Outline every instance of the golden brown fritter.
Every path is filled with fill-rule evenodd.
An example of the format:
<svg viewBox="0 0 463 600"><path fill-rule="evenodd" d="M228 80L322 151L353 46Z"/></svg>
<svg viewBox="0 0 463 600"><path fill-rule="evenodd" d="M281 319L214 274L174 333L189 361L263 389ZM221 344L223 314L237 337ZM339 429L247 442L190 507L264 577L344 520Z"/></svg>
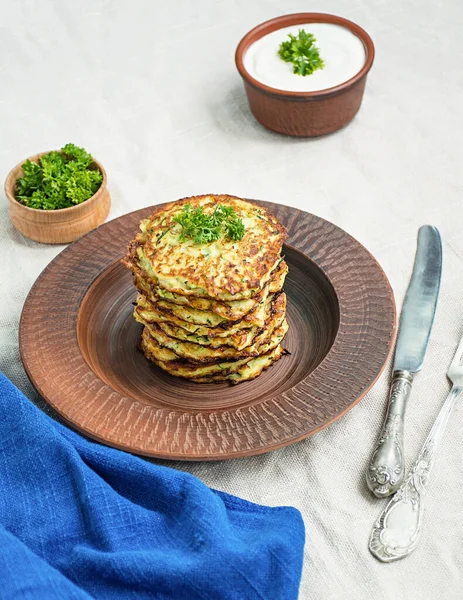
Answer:
<svg viewBox="0 0 463 600"><path fill-rule="evenodd" d="M160 288L173 293L228 301L250 298L257 294L270 278L272 272L279 262L282 245L286 237L286 229L263 208L235 197L224 195L208 195L188 198L162 206L141 223L141 232L131 244L124 263L131 268L139 268ZM239 241L229 240L223 237L213 242L198 244L190 239L181 240L182 227L173 220L187 203L194 208L201 207L210 215L219 204L232 207L245 226L245 236Z"/></svg>
<svg viewBox="0 0 463 600"><path fill-rule="evenodd" d="M161 347L169 349L176 354L178 358L186 359L194 363L203 364L218 362L225 360L238 360L249 356L255 357L262 353L260 348L268 343L276 329L281 327L288 328L285 319L285 308L286 304L283 293L273 303L271 315L264 328L259 329L249 345L244 348L238 349L225 345L214 347L199 344L193 341L181 340L170 336L156 323L150 323L144 320L136 313L137 320L144 325L150 335Z"/></svg>
<svg viewBox="0 0 463 600"><path fill-rule="evenodd" d="M242 359L225 361L208 364L192 364L191 362L179 360L179 357L173 352L161 346L151 337L147 328L145 328L142 335L141 347L144 352L146 357L167 372L176 376L189 379L194 379L208 377L214 375L228 376L236 372L246 364L255 359L255 357L247 357ZM261 347L262 355L266 355L279 348L283 351L280 344L287 330L286 323L275 330L269 341Z"/></svg>
<svg viewBox="0 0 463 600"><path fill-rule="evenodd" d="M235 321L241 319L255 308L260 303L266 300L268 294L274 294L282 289L288 270L287 264L282 260L273 272L271 278L259 292L253 298L230 301L221 301L208 298L201 298L193 296L186 296L167 291L151 283L141 270L137 269L134 273L134 283L137 289L139 289L149 301L153 303L163 300L179 306L188 307L202 311L210 311L221 317L225 320Z"/></svg>

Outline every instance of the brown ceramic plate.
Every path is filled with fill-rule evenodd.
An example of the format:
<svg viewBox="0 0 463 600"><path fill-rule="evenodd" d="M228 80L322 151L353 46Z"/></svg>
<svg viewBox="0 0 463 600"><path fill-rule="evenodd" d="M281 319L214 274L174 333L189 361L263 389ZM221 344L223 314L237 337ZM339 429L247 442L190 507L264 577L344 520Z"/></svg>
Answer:
<svg viewBox="0 0 463 600"><path fill-rule="evenodd" d="M153 207L143 209L114 220L91 232L67 248L50 263L35 283L25 303L20 324L20 344L22 360L32 383L49 404L75 429L96 440L134 453L167 459L203 460L232 458L266 452L300 440L327 426L355 405L372 386L382 371L391 350L395 334L395 308L392 290L382 269L367 250L345 232L327 221L296 209L269 203L262 203L288 227L289 235L285 251L289 272L286 284L290 329L284 343L290 353L255 380L234 386L227 384L196 384L170 376L148 362L136 348L141 329L131 315L136 294L129 271L119 263L128 241L134 237L140 220L152 212Z"/></svg>

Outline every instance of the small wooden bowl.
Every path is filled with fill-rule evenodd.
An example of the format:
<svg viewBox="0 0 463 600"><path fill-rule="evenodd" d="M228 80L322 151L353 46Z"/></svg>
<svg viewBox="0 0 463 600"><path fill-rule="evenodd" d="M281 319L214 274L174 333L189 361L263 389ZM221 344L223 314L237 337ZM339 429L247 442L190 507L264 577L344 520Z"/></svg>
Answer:
<svg viewBox="0 0 463 600"><path fill-rule="evenodd" d="M268 129L287 135L303 137L312 137L331 133L343 127L351 121L359 110L362 101L367 75L374 61L374 45L369 35L359 26L345 18L323 13L298 13L278 17L267 21L250 30L239 43L235 56L236 66L243 80L251 111L257 120ZM345 27L362 40L365 48L366 58L363 67L355 76L339 85L324 90L309 92L285 91L270 87L253 78L245 68L243 60L247 50L256 41L266 35L281 28L311 22L329 23Z"/></svg>
<svg viewBox="0 0 463 600"><path fill-rule="evenodd" d="M46 210L30 208L17 201L15 197L15 186L17 179L23 175L22 166L24 159L10 171L5 182L5 193L10 203L10 216L15 228L28 238L38 242L54 244L62 244L74 241L104 222L108 215L111 204L110 196L107 187L107 177L104 168L98 161L94 160L91 167L99 170L103 177L101 185L97 192L90 198L80 204L67 208L55 210ZM48 152L43 152L30 157L30 161L35 161Z"/></svg>

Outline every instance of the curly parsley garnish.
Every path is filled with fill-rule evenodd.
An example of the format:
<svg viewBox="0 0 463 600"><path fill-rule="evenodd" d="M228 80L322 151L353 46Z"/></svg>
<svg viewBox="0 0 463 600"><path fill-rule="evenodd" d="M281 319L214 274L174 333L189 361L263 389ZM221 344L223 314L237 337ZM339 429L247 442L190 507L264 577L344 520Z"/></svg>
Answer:
<svg viewBox="0 0 463 600"><path fill-rule="evenodd" d="M33 162L29 159L23 163L22 168L24 175L16 181L15 190L15 196L18 201L28 207L37 209L52 210L67 208L83 202L93 196L100 186L102 181L102 175L98 169L89 168L93 160L92 156L84 149L68 143L59 151L52 151L39 158L37 162Z"/></svg>
<svg viewBox="0 0 463 600"><path fill-rule="evenodd" d="M288 33L289 40L281 42L278 53L284 61L293 63L293 73L304 76L312 74L315 70L324 68L324 63L320 56L318 48L314 44L316 40L313 34L307 33L304 29L300 29L297 36Z"/></svg>
<svg viewBox="0 0 463 600"><path fill-rule="evenodd" d="M242 239L245 232L245 228L242 221L238 216L233 208L222 204L217 205L212 214L205 213L203 207L193 208L190 203L183 205L181 212L174 217L174 222L181 224L181 233L180 240L191 239L198 244L206 243L218 240L222 236L233 241L238 241Z"/></svg>

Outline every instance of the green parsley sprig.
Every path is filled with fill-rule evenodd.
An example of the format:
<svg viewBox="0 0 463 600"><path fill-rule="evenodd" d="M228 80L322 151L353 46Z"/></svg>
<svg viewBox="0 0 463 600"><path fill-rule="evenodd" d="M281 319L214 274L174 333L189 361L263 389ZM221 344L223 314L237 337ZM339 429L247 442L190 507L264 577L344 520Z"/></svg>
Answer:
<svg viewBox="0 0 463 600"><path fill-rule="evenodd" d="M89 168L93 160L92 156L84 149L68 143L59 151L53 151L41 156L36 163L28 159L23 163L22 168L24 175L16 181L15 190L15 197L21 203L31 208L47 210L53 210L67 208L85 201L95 194L101 185L102 176L99 170Z"/></svg>
<svg viewBox="0 0 463 600"><path fill-rule="evenodd" d="M195 208L189 203L183 206L181 212L174 217L174 221L181 225L181 231L180 240L191 239L198 244L202 244L218 240L222 236L232 241L238 241L243 238L245 231L244 224L232 207L221 204L217 205L211 214L205 213L202 206Z"/></svg>
<svg viewBox="0 0 463 600"><path fill-rule="evenodd" d="M308 33L303 29L299 29L297 37L292 34L288 34L289 40L283 41L280 45L278 53L281 58L286 62L293 62L293 73L303 76L311 75L315 70L324 68L324 62L320 56L318 47L315 46L316 39L313 34Z"/></svg>

